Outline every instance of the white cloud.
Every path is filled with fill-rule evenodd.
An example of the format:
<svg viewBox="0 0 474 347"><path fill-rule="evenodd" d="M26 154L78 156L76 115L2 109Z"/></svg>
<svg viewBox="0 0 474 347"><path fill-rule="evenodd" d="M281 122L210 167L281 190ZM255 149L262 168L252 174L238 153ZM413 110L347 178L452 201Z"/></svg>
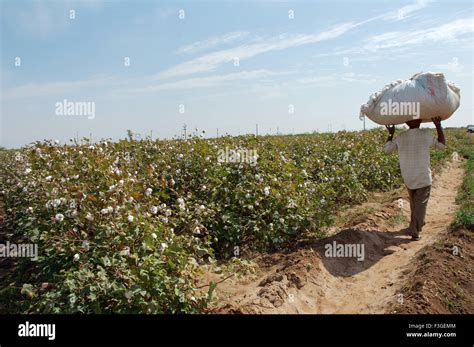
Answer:
<svg viewBox="0 0 474 347"><path fill-rule="evenodd" d="M376 82L376 78L370 75L366 74L357 74L353 72L349 72L347 73L343 73L340 77L341 80L347 82L369 83L371 83Z"/></svg>
<svg viewBox="0 0 474 347"><path fill-rule="evenodd" d="M409 54L408 50L415 46L420 45L448 43L456 43L458 48L467 46L470 50L472 46L472 34L474 31L474 17L466 18L455 20L439 26L423 29L408 31L393 31L387 32L377 35L369 36L362 40L362 42L353 47L348 48L335 51L331 53L325 53L312 56L315 58L339 55L345 55L350 56L353 61L352 55L357 54L370 54L370 58L375 58L374 53L388 52L403 55ZM393 56L390 55L382 57L389 59Z"/></svg>
<svg viewBox="0 0 474 347"><path fill-rule="evenodd" d="M2 99L4 100L51 96L54 95L64 95L71 93L96 87L107 86L117 82L117 80L111 77L97 77L86 80L72 81L49 82L47 83L30 83L19 86L6 89L2 92Z"/></svg>
<svg viewBox="0 0 474 347"><path fill-rule="evenodd" d="M320 33L314 34L283 34L266 39L262 39L257 42L241 45L234 48L213 52L174 66L159 73L156 78L167 78L197 73L207 72L215 70L220 65L226 63L231 63L236 57L240 60L247 59L265 53L272 51L277 51L299 46L336 38L361 24L350 22L340 24Z"/></svg>
<svg viewBox="0 0 474 347"><path fill-rule="evenodd" d="M459 72L462 70L463 66L460 64L459 63L457 58L453 58L452 61L444 64L434 64L433 67L434 68L441 71L449 71L455 73L455 72Z"/></svg>
<svg viewBox="0 0 474 347"><path fill-rule="evenodd" d="M337 79L335 74L332 75L318 76L299 78L294 81L301 84L317 85L322 84L329 82L335 81Z"/></svg>
<svg viewBox="0 0 474 347"><path fill-rule="evenodd" d="M402 20L407 18L410 17L410 14L416 11L418 11L426 7L430 1L426 0L417 0L412 4L411 4L404 6L400 8L396 11L390 13L383 17L386 20Z"/></svg>
<svg viewBox="0 0 474 347"><path fill-rule="evenodd" d="M375 77L367 74L362 74L350 72L344 73L337 73L307 77L310 72L306 71L302 74L295 71L276 72L262 69L263 70L255 70L203 77L198 77L190 78L173 82L168 82L136 89L126 90L127 93L155 93L163 91L184 90L197 90L203 88L213 88L219 93L215 94L204 93L204 94L197 93L197 98L212 98L224 96L247 94L260 99L269 99L286 95L288 91L295 91L301 89L317 87L328 87L347 82L366 83L371 83L376 81ZM286 78L277 80L272 77L289 76ZM251 83L242 84L238 84L239 81L251 81Z"/></svg>
<svg viewBox="0 0 474 347"><path fill-rule="evenodd" d="M375 77L367 74L363 74L351 72L347 72L343 73L335 73L327 75L309 77L299 78L295 80L296 83L301 85L310 87L323 86L332 86L339 82L352 82L367 83L371 83L376 81Z"/></svg>
<svg viewBox="0 0 474 347"><path fill-rule="evenodd" d="M282 88L286 84L282 83L253 83L241 88L228 88L215 93L208 92L194 95L188 100L193 100L216 99L228 97L240 97L244 95L250 98L254 99L265 100L287 96L286 91Z"/></svg>
<svg viewBox="0 0 474 347"><path fill-rule="evenodd" d="M30 98L55 97L61 98L72 94L79 96L89 92L95 88L94 95L122 95L132 93L148 93L164 91L181 90L204 88L228 86L236 87L235 82L242 81L256 80L262 82L268 82L272 77L289 74L291 72L276 72L263 69L258 70L242 71L232 73L202 77L189 78L171 82L159 83L154 79L149 76L145 76L138 78L121 78L109 76L99 76L84 80L72 81L62 81L42 83L29 83L15 87L4 89L1 95L2 100L13 100ZM131 85L136 87L130 88Z"/></svg>
<svg viewBox="0 0 474 347"><path fill-rule="evenodd" d="M205 40L195 42L189 45L182 47L178 49L178 53L183 54L187 54L194 53L221 45L230 43L243 38L249 35L249 32L240 31L236 32L232 32L217 36L212 37Z"/></svg>
<svg viewBox="0 0 474 347"><path fill-rule="evenodd" d="M456 41L459 37L474 32L474 22L472 17L468 18L460 19L438 26L421 30L398 32L390 32L379 35L372 36L366 39L366 43L363 48L363 50L374 51L381 49L428 43L441 42Z"/></svg>
<svg viewBox="0 0 474 347"><path fill-rule="evenodd" d="M287 72L275 72L262 69L260 70L244 71L220 75L215 75L211 76L190 78L173 82L162 83L141 88L131 89L130 92L141 93L146 93L162 91L177 90L191 89L212 87L221 86L229 82L233 82L241 80L247 80L260 79L280 75L287 74Z"/></svg>

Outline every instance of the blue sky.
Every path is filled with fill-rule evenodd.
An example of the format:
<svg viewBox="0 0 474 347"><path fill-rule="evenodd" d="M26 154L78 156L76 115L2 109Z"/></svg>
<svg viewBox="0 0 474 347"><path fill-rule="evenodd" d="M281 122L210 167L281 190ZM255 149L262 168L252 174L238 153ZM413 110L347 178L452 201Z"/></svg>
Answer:
<svg viewBox="0 0 474 347"><path fill-rule="evenodd" d="M462 126L473 122L473 52L474 10L472 1L361 1L139 1L23 1L1 0L1 123L0 146L17 147L45 138L66 141L75 135L117 139L125 137L127 128L144 135L153 131L153 137L168 138L180 134L184 122L191 128L206 129L208 137L226 133L235 135L253 132L258 122L260 133L293 133L362 128L358 110L369 96L392 80L408 78L420 71L442 72L462 89L461 108L444 124L448 126ZM55 104L64 100L95 103L95 117L55 115ZM21 66L14 65L16 57L21 58ZM125 67L125 57L130 58L130 65ZM75 10L75 19L70 18L71 10ZM377 126L368 120L367 127Z"/></svg>

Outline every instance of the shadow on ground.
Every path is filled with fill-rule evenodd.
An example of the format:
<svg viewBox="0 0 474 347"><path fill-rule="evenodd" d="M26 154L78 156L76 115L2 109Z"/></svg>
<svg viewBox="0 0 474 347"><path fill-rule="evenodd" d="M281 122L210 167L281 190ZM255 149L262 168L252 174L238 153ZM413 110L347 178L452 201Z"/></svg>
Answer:
<svg viewBox="0 0 474 347"><path fill-rule="evenodd" d="M412 241L403 230L394 232L358 230L350 228L346 229L331 237L319 241L310 247L319 253L323 265L333 276L344 277L349 277L366 270L375 264L382 258L395 252L396 247L403 247L403 245ZM337 250L343 248L352 251L352 254L346 252L339 257L337 253L332 255L327 251L330 247Z"/></svg>

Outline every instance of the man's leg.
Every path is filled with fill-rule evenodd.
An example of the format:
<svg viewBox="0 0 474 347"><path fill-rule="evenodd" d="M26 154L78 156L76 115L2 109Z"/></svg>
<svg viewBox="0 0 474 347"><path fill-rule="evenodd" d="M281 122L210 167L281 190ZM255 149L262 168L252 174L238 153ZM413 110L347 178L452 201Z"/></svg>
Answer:
<svg viewBox="0 0 474 347"><path fill-rule="evenodd" d="M408 234L411 235L416 235L416 223L414 213L414 194L416 191L417 190L412 190L407 187L408 195L409 196L410 210L411 214L410 219L410 224L407 230Z"/></svg>
<svg viewBox="0 0 474 347"><path fill-rule="evenodd" d="M427 206L430 194L431 186L416 189L413 193L412 197L413 201L412 216L412 220L410 224L410 231L412 236L419 237L419 233L420 233L425 223L425 219Z"/></svg>

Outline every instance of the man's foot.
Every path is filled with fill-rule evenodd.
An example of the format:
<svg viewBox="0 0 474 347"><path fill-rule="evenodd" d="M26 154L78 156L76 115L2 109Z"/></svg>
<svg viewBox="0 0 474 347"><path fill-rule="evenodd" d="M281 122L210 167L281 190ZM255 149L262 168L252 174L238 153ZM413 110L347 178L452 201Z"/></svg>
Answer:
<svg viewBox="0 0 474 347"><path fill-rule="evenodd" d="M406 227L406 228L401 229L400 232L402 235L406 235L410 236L412 235L412 231L410 227Z"/></svg>
<svg viewBox="0 0 474 347"><path fill-rule="evenodd" d="M413 241L418 241L422 238L418 235L418 236L412 235L411 238Z"/></svg>

